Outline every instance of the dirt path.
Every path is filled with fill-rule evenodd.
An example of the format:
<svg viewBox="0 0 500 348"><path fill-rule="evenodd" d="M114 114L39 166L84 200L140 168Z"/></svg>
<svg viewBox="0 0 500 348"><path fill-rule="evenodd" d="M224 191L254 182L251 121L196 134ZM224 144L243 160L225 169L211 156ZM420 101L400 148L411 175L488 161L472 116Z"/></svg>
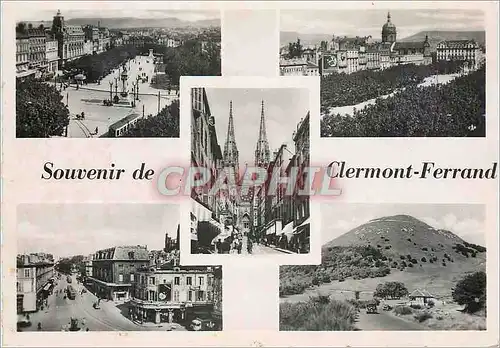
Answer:
<svg viewBox="0 0 500 348"><path fill-rule="evenodd" d="M391 314L384 312L380 312L377 314L368 314L362 309L355 325L359 330L366 331L418 331L429 330L429 329L417 323L410 322Z"/></svg>

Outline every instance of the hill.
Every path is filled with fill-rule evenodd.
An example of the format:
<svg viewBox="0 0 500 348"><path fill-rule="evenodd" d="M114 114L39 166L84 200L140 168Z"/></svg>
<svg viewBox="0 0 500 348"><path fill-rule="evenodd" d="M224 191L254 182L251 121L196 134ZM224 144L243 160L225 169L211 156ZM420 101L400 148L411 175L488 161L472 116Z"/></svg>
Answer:
<svg viewBox="0 0 500 348"><path fill-rule="evenodd" d="M428 36L432 51L435 51L438 43L442 41L449 40L474 40L480 44L484 46L486 41L485 35L485 31L422 31L418 33L402 39L399 41L408 42L423 42L427 34Z"/></svg>
<svg viewBox="0 0 500 348"><path fill-rule="evenodd" d="M322 41L330 41L332 38L332 34L304 34L296 32L284 31L280 31L280 47L286 46L291 42L296 42L297 38L299 38L304 46L311 45L318 45Z"/></svg>
<svg viewBox="0 0 500 348"><path fill-rule="evenodd" d="M441 287L449 292L452 283L465 274L479 270L484 270L486 259L486 249L481 246L469 243L449 231L437 229L413 217L405 215L397 215L372 220L325 244L322 249L322 263L318 266L284 266L280 268L280 295L302 293L308 286L335 281L357 280L396 276L403 281L407 278L420 279L421 283L429 283L424 280L432 278L434 283L445 282L446 284L436 284L436 288Z"/></svg>
<svg viewBox="0 0 500 348"><path fill-rule="evenodd" d="M431 50L435 51L438 43L445 40L466 40L464 39L474 40L484 47L486 40L485 35L485 31L441 31L431 30L427 31L423 31L397 41L406 42L423 42L428 34L431 46ZM283 31L280 34L280 48L286 45L290 42L295 42L299 37L304 45L318 45L322 40L329 41L332 39L332 34L302 34L297 32Z"/></svg>
<svg viewBox="0 0 500 348"><path fill-rule="evenodd" d="M65 22L71 25L84 25L88 24L97 25L99 21L101 26L113 29L122 28L124 29L129 28L184 28L193 27L197 28L204 27L220 27L220 20L216 19L212 20L188 21L184 21L174 17L164 18L133 18L71 18Z"/></svg>
<svg viewBox="0 0 500 348"><path fill-rule="evenodd" d="M216 19L193 21L185 21L174 17L164 18L140 18L126 17L124 18L75 18L67 19L65 22L70 25L88 25L88 24L97 26L99 24L110 29L150 28L166 28L170 29L177 28L197 28L220 27L220 20ZM42 26L50 28L52 25L52 21L29 21L26 23L31 23L35 28L42 24Z"/></svg>

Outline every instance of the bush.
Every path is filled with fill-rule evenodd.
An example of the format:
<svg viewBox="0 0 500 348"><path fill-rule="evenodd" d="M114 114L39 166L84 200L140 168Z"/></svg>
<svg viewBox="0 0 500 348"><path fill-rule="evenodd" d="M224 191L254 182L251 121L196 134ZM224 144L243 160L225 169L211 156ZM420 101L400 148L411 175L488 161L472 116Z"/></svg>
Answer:
<svg viewBox="0 0 500 348"><path fill-rule="evenodd" d="M413 309L422 309L422 306L418 304L412 304L409 306Z"/></svg>
<svg viewBox="0 0 500 348"><path fill-rule="evenodd" d="M351 331L355 329L354 325L355 319L357 315L357 311L355 307L347 302L332 300L327 303L323 303L311 299L307 302L293 303L280 303L280 330L285 331Z"/></svg>
<svg viewBox="0 0 500 348"><path fill-rule="evenodd" d="M432 314L426 311L422 312L421 312L414 315L415 320L416 320L421 323L433 317Z"/></svg>
<svg viewBox="0 0 500 348"><path fill-rule="evenodd" d="M427 259L424 257L422 257L421 260L423 262L427 262Z"/></svg>
<svg viewBox="0 0 500 348"><path fill-rule="evenodd" d="M408 307L409 306L405 306L399 305L401 306L395 306L393 310L396 315L408 315L413 313L413 312L412 308Z"/></svg>
<svg viewBox="0 0 500 348"><path fill-rule="evenodd" d="M468 313L474 313L484 308L486 304L486 272L481 271L466 276L458 282L452 292L453 299L459 304L465 306L464 311Z"/></svg>

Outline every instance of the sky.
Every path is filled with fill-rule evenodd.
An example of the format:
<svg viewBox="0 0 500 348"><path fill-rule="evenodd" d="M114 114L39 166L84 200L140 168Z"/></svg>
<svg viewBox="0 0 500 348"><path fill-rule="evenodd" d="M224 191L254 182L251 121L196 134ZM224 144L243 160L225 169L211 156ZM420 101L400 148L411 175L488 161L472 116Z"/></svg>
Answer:
<svg viewBox="0 0 500 348"><path fill-rule="evenodd" d="M264 111L266 126L266 131L271 155L285 142L291 153L295 151L292 135L301 119L305 117L309 109L309 89L293 88L247 89L239 88L226 89L222 88L207 88L206 93L212 116L214 116L218 141L223 152L227 134L230 99L233 103L233 116L236 142L239 153L240 170L244 169L246 162L250 167L254 164L256 147L259 134L261 111L261 101L264 100Z"/></svg>
<svg viewBox="0 0 500 348"><path fill-rule="evenodd" d="M353 229L373 219L383 217L403 214L412 216L422 221L435 228L444 229L451 231L466 241L484 246L486 238L485 221L485 206L478 204L371 204L357 204L336 203L332 204L324 204L321 206L322 220L322 245Z"/></svg>
<svg viewBox="0 0 500 348"><path fill-rule="evenodd" d="M163 10L165 9L150 10L131 8L124 9L122 4L120 9L112 8L104 8L74 9L74 4L62 2L54 5L51 9L40 10L40 6L24 6L21 11L17 14L17 21L52 21L53 17L59 8L65 19L78 18L118 18L122 17L145 18L147 19L152 18L156 19L161 18L170 18L174 17L186 21L193 21L215 19L220 19L220 11L210 11L198 10L194 11L184 10Z"/></svg>
<svg viewBox="0 0 500 348"><path fill-rule="evenodd" d="M296 32L303 34L334 34L338 36L366 36L370 35L374 38L380 39L382 26L387 20L387 10L358 10L293 10L281 11L280 18L280 30ZM472 30L484 30L484 15L482 11L474 10L417 9L407 10L397 9L390 11L392 23L397 27L397 38L401 39L425 30Z"/></svg>
<svg viewBox="0 0 500 348"><path fill-rule="evenodd" d="M55 258L76 255L88 255L98 250L119 245L147 245L149 250L158 250L164 248L165 232L175 239L179 220L179 209L177 205L153 204L25 204L19 205L17 209L18 219L17 231L18 241L18 253L44 252L53 254Z"/></svg>

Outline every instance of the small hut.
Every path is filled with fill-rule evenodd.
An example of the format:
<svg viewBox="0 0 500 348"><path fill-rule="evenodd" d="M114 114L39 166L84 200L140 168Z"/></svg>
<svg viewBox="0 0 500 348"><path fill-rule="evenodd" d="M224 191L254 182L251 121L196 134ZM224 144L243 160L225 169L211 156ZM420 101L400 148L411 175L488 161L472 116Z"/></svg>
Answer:
<svg viewBox="0 0 500 348"><path fill-rule="evenodd" d="M409 296L410 300L411 300L412 304L418 304L424 306L428 305L432 302L434 302L435 298L431 293L426 290L415 289Z"/></svg>

